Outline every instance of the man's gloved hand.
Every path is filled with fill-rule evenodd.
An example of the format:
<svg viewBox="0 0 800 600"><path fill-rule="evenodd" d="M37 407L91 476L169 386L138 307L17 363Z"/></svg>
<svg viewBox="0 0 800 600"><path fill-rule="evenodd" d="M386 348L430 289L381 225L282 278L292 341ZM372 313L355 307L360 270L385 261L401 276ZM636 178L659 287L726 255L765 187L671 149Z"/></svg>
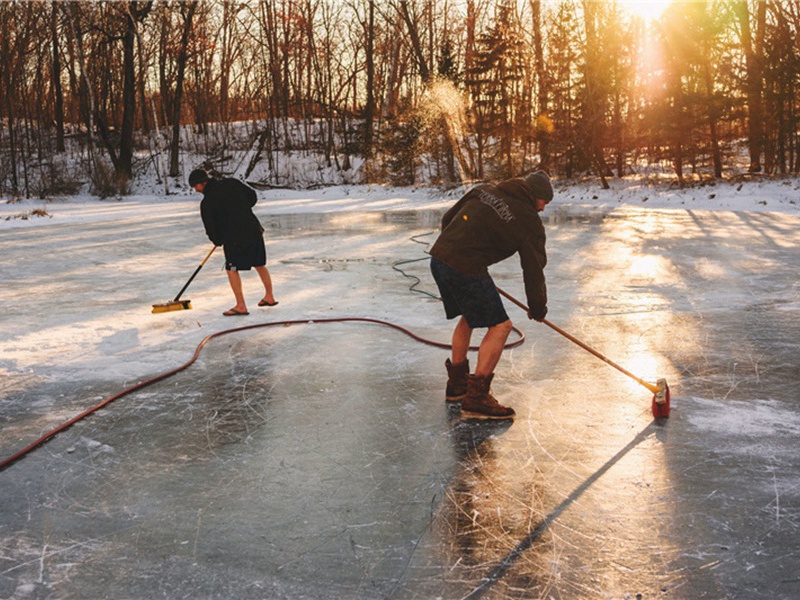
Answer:
<svg viewBox="0 0 800 600"><path fill-rule="evenodd" d="M547 305L538 306L534 305L530 309L528 313L529 319L532 319L538 322L542 322L545 318L547 313Z"/></svg>

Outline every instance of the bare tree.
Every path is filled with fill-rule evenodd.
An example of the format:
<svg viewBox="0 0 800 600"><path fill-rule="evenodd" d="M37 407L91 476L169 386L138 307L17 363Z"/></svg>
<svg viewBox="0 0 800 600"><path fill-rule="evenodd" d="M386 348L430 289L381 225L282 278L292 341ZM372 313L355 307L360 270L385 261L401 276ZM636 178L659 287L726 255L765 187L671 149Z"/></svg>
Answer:
<svg viewBox="0 0 800 600"><path fill-rule="evenodd" d="M366 100L363 115L364 121L363 155L368 158L372 157L373 151L373 129L376 110L375 77L375 0L367 0L368 5L367 14L364 25L366 45L365 49L366 71Z"/></svg>
<svg viewBox="0 0 800 600"><path fill-rule="evenodd" d="M604 6L591 0L582 0L585 30L584 83L582 110L584 121L582 127L585 137L585 151L587 160L595 168L596 174L600 177L604 190L609 188L606 178L610 171L605 161L603 150L603 132L608 100L608 89L606 76L609 58L603 51L601 31L604 20Z"/></svg>
<svg viewBox="0 0 800 600"><path fill-rule="evenodd" d="M416 23L416 19L410 14L408 0L399 0L398 7L400 14L405 22L411 43L418 70L423 82L428 83L431 77L431 71L426 58L423 53L422 46Z"/></svg>
<svg viewBox="0 0 800 600"><path fill-rule="evenodd" d="M762 168L761 160L763 139L763 110L762 103L763 81L763 55L767 2L763 0L755 0L755 13L751 14L749 0L734 0L734 10L739 22L740 41L746 62L746 77L745 90L747 97L750 163L749 172L760 172ZM751 26L751 18L754 18L755 32Z"/></svg>
<svg viewBox="0 0 800 600"><path fill-rule="evenodd" d="M80 88L86 100L85 111L85 116L87 128L87 145L88 161L90 173L100 171L98 158L95 152L94 135L94 124L95 102L93 90L87 70L83 42L83 29L81 23L79 5L70 3L67 7L67 20L71 34L71 39L80 71Z"/></svg>
<svg viewBox="0 0 800 600"><path fill-rule="evenodd" d="M51 7L52 62L53 99L54 103L54 118L56 129L56 151L60 153L65 152L64 131L64 96L61 83L61 54L59 44L59 21L58 17L59 9L58 4L53 3Z"/></svg>
<svg viewBox="0 0 800 600"><path fill-rule="evenodd" d="M0 7L0 28L4 32L0 37L0 73L3 84L2 97L8 131L10 166L9 171L12 195L19 194L18 157L23 164L23 176L25 180L26 196L28 194L25 145L19 139L17 126L20 117L25 118L25 104L22 98L18 97L18 90L23 90L27 84L24 78L26 60L33 50L35 42L33 23L35 7L29 4L3 3Z"/></svg>
<svg viewBox="0 0 800 600"><path fill-rule="evenodd" d="M541 14L541 0L530 0L531 5L533 45L534 68L536 76L537 96L536 108L537 112L536 137L539 145L540 167L547 170L550 161L549 146L549 137L552 132L552 122L548 113L548 76L544 60L542 23Z"/></svg>
<svg viewBox="0 0 800 600"><path fill-rule="evenodd" d="M188 56L189 39L192 31L192 20L198 5L198 0L179 4L183 21L183 25L177 59L178 67L175 85L174 104L171 112L172 122L172 141L170 147L170 158L169 175L176 178L179 174L180 128L180 121L184 83L184 78Z"/></svg>
<svg viewBox="0 0 800 600"><path fill-rule="evenodd" d="M132 178L132 169L134 122L136 111L136 100L137 86L135 64L135 49L137 30L149 13L153 4L153 0L144 1L134 0L123 4L125 11L122 16L124 25L122 37L123 53L123 67L124 75L122 104L123 110L121 129L119 163L117 167L117 172L127 178Z"/></svg>

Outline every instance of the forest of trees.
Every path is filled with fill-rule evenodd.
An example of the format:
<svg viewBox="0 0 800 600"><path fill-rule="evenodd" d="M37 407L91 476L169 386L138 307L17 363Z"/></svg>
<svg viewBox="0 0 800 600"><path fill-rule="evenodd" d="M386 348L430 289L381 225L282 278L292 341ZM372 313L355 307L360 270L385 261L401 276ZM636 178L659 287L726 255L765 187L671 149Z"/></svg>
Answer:
<svg viewBox="0 0 800 600"><path fill-rule="evenodd" d="M697 0L671 3L656 20L647 23L623 0L215 0L25 1L0 2L0 193L19 197L67 194L88 181L96 194L123 193L140 172L155 166L163 177L184 177L180 157L189 153L219 167L231 153L246 156L245 177L259 164L269 166L279 152L314 153L336 169L348 170L357 160L361 182L418 183L422 162L432 183L446 183L515 176L537 167L563 178L591 175L603 182L658 166L680 184L725 176L735 171L784 174L800 172L798 129L800 57L800 0Z"/></svg>

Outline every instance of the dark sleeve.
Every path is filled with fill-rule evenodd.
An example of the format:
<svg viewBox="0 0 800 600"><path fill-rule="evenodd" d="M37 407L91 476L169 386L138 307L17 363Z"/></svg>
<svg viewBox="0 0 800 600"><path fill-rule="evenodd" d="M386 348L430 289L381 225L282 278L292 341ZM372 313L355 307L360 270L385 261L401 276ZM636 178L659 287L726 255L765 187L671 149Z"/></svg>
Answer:
<svg viewBox="0 0 800 600"><path fill-rule="evenodd" d="M547 291L544 271L547 261L545 245L546 237L543 225L537 215L532 232L529 233L519 251L527 300L530 308L536 307L541 308L547 306Z"/></svg>
<svg viewBox="0 0 800 600"><path fill-rule="evenodd" d="M201 215L207 236L216 246L222 246L223 242L219 222L214 212L212 204L205 198L201 203Z"/></svg>

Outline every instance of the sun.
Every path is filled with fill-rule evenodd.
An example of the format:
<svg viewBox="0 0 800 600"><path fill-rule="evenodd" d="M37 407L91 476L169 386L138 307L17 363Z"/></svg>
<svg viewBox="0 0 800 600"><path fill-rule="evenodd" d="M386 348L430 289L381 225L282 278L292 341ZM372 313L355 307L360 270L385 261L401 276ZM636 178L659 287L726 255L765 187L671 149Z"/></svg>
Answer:
<svg viewBox="0 0 800 600"><path fill-rule="evenodd" d="M657 19L661 16L672 0L621 0L620 3L625 10L637 17L641 18L644 22L648 24Z"/></svg>

